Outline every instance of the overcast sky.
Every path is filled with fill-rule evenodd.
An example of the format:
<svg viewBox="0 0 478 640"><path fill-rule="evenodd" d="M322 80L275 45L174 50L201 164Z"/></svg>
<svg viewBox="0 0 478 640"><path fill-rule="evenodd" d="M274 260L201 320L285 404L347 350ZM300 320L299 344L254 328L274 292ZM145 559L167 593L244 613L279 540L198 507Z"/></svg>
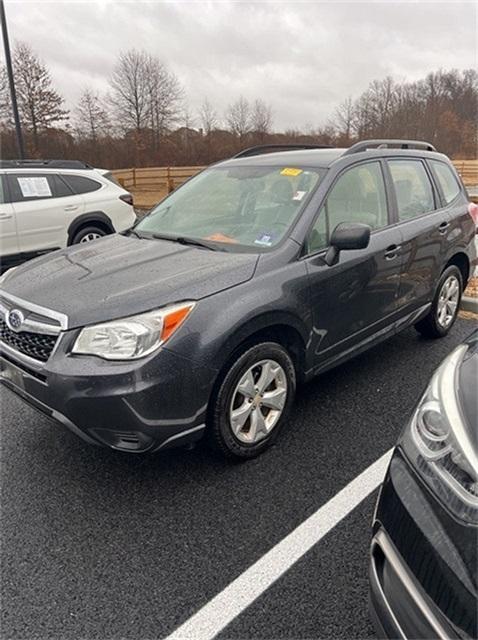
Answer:
<svg viewBox="0 0 478 640"><path fill-rule="evenodd" d="M133 47L142 48L157 56L175 72L184 87L192 113L206 95L222 114L229 102L242 95L251 100L261 97L272 105L276 130L324 124L336 105L349 95L358 96L372 79L379 79L389 74L398 80L413 80L439 68L468 68L477 65L477 2L471 2L338 2L283 1L269 2L132 1L104 0L93 1L5 0L11 41L20 40L29 44L49 67L55 84L71 109L84 86L91 86L102 92L107 90L109 78L118 52Z"/></svg>

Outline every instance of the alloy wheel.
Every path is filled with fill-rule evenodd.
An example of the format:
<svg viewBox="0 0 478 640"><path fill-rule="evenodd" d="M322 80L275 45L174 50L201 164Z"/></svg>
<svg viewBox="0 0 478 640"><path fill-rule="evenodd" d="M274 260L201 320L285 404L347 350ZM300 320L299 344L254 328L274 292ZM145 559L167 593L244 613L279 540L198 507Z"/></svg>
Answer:
<svg viewBox="0 0 478 640"><path fill-rule="evenodd" d="M249 368L241 377L233 393L229 413L230 426L235 437L243 443L254 444L267 437L277 424L283 412L287 397L287 380L285 372L281 365L269 358L258 362Z"/></svg>
<svg viewBox="0 0 478 640"><path fill-rule="evenodd" d="M83 243L90 242L99 238L103 236L99 233L95 232L89 232L89 233L82 237L79 243Z"/></svg>
<svg viewBox="0 0 478 640"><path fill-rule="evenodd" d="M437 321L440 326L445 329L449 327L456 315L459 301L460 291L460 285L456 276L450 275L444 282L440 291L438 299L437 312Z"/></svg>

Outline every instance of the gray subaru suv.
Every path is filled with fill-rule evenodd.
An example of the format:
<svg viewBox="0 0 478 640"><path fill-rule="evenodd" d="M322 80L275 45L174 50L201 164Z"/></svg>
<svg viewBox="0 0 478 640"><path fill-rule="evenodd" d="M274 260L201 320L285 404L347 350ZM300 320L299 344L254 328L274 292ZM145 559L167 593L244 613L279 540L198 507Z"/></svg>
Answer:
<svg viewBox="0 0 478 640"><path fill-rule="evenodd" d="M297 383L311 378L413 324L422 335L438 339L450 330L456 318L461 295L476 262L475 226L464 187L448 158L423 141L375 140L358 143L348 149L263 146L249 149L200 173L166 198L129 231L52 253L6 272L0 284L0 323L1 383L88 442L130 452L154 451L195 441L206 434L211 444L228 457L251 458L267 449L286 425Z"/></svg>

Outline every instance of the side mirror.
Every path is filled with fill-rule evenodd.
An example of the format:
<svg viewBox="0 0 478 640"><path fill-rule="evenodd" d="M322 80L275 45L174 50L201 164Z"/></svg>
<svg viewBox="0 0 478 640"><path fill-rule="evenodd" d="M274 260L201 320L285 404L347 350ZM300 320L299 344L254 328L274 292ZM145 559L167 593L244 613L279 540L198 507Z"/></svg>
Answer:
<svg viewBox="0 0 478 640"><path fill-rule="evenodd" d="M344 222L337 225L333 231L330 241L330 247L325 257L325 261L328 266L332 266L338 262L340 251L345 250L356 250L365 249L369 244L371 229L369 225L358 223L350 223Z"/></svg>

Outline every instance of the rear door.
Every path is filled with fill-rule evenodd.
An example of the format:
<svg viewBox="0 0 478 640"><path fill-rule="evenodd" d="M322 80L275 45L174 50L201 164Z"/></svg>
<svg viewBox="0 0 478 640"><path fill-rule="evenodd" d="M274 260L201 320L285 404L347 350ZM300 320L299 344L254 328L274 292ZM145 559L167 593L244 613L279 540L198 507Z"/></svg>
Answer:
<svg viewBox="0 0 478 640"><path fill-rule="evenodd" d="M6 179L4 174L0 174L0 260L6 264L9 262L9 259L20 253L15 215L12 204L9 201L6 183Z"/></svg>
<svg viewBox="0 0 478 640"><path fill-rule="evenodd" d="M9 189L16 217L20 250L25 253L31 253L65 247L67 243L67 232L70 222L84 211L83 197L73 193L70 187L56 173L26 172L19 172L8 175Z"/></svg>
<svg viewBox="0 0 478 640"><path fill-rule="evenodd" d="M314 319L314 348L317 363L343 352L392 323L397 310L397 302L401 265L401 234L397 226L390 226L387 192L384 179L383 162L376 160L357 164L343 171L332 186L309 235L307 265L310 281L311 300ZM333 230L340 222L360 222L370 225L372 231L368 248L357 251L342 251L338 263L328 267L323 260Z"/></svg>
<svg viewBox="0 0 478 640"><path fill-rule="evenodd" d="M429 160L428 164L431 168L439 193L442 205L446 209L450 225L447 231L447 259L453 254L459 251L469 252L470 246L476 239L476 228L474 222L469 213L469 199L465 188L461 182L454 167L450 163L439 160Z"/></svg>
<svg viewBox="0 0 478 640"><path fill-rule="evenodd" d="M442 207L426 164L422 159L414 157L389 158L387 164L393 188L395 213L402 236L402 269L399 294L399 304L404 313L418 309L432 299L446 257L450 224L447 210Z"/></svg>

